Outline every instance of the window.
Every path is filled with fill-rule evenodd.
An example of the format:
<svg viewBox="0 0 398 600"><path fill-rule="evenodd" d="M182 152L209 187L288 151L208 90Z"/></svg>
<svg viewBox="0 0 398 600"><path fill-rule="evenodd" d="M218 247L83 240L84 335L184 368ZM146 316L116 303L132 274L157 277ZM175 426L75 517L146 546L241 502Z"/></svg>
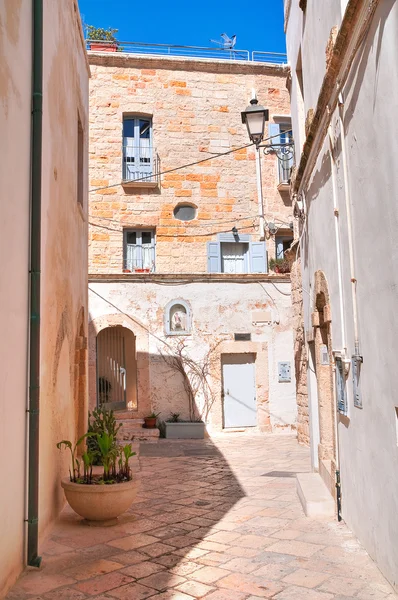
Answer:
<svg viewBox="0 0 398 600"><path fill-rule="evenodd" d="M154 231L148 230L124 230L124 272L155 272L155 235Z"/></svg>
<svg viewBox="0 0 398 600"><path fill-rule="evenodd" d="M77 134L77 201L80 206L83 207L84 195L84 133L82 125L79 114L78 113Z"/></svg>
<svg viewBox="0 0 398 600"><path fill-rule="evenodd" d="M231 242L221 242L221 272L226 273L235 274L248 272L248 258L249 246L247 243Z"/></svg>
<svg viewBox="0 0 398 600"><path fill-rule="evenodd" d="M276 259L283 259L285 251L289 249L293 240L293 239L292 235L277 235L275 238L275 244L276 246L275 251Z"/></svg>
<svg viewBox="0 0 398 600"><path fill-rule="evenodd" d="M270 144L275 145L275 149L278 154L278 174L279 184L290 184L291 171L294 164L293 138L291 120L283 122L269 124L269 130ZM284 144L291 144L291 146L286 147L280 146Z"/></svg>
<svg viewBox="0 0 398 600"><path fill-rule="evenodd" d="M185 301L180 299L169 302L165 309L165 329L166 335L188 335L191 330L191 310L189 304Z"/></svg>
<svg viewBox="0 0 398 600"><path fill-rule="evenodd" d="M207 248L208 256L208 273L227 273L231 274L250 273L263 273L267 272L267 255L265 242L251 242L251 235L245 234L240 235L239 234L219 234L216 241L208 242Z"/></svg>
<svg viewBox="0 0 398 600"><path fill-rule="evenodd" d="M152 122L150 118L146 117L139 117L129 116L124 118L123 123L123 181L135 181L150 182L153 175L152 133Z"/></svg>
<svg viewBox="0 0 398 600"><path fill-rule="evenodd" d="M190 221L196 218L196 207L192 205L186 204L178 204L174 209L173 214L176 219L183 221Z"/></svg>

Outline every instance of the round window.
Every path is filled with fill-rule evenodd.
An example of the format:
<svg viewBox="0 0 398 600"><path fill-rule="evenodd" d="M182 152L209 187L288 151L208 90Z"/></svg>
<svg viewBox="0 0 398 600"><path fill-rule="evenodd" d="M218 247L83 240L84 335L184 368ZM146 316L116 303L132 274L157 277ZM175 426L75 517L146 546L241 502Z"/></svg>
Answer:
<svg viewBox="0 0 398 600"><path fill-rule="evenodd" d="M180 204L175 207L175 208L173 212L175 218L182 221L189 221L195 219L196 215L196 207L186 204Z"/></svg>

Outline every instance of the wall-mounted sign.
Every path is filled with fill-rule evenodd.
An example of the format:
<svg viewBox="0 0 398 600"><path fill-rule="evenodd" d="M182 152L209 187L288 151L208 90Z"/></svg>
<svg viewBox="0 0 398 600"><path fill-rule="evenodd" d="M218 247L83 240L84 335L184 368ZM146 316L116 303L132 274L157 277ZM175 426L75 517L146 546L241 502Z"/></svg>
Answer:
<svg viewBox="0 0 398 600"><path fill-rule="evenodd" d="M291 382L291 363L289 362L278 362L278 376L279 382Z"/></svg>
<svg viewBox="0 0 398 600"><path fill-rule="evenodd" d="M329 365L329 354L327 345L323 344L320 347L320 361L321 365Z"/></svg>
<svg viewBox="0 0 398 600"><path fill-rule="evenodd" d="M234 336L234 340L237 341L251 341L251 334L249 333L235 333Z"/></svg>
<svg viewBox="0 0 398 600"><path fill-rule="evenodd" d="M347 402L346 385L344 368L344 364L341 357L335 357L336 371L336 383L337 405L338 411L344 414L347 414Z"/></svg>
<svg viewBox="0 0 398 600"><path fill-rule="evenodd" d="M358 408L363 408L360 387L360 375L362 360L362 358L358 356L352 356L352 368L353 386L353 390L354 406Z"/></svg>

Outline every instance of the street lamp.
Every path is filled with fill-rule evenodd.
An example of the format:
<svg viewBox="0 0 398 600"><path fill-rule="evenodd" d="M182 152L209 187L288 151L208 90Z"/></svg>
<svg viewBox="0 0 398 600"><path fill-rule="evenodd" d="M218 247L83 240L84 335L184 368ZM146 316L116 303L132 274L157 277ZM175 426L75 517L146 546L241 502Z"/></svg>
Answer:
<svg viewBox="0 0 398 600"><path fill-rule="evenodd" d="M257 146L260 144L264 136L265 123L269 118L269 110L258 104L258 99L254 98L250 100L250 104L245 111L241 112L242 123L246 124L250 140Z"/></svg>

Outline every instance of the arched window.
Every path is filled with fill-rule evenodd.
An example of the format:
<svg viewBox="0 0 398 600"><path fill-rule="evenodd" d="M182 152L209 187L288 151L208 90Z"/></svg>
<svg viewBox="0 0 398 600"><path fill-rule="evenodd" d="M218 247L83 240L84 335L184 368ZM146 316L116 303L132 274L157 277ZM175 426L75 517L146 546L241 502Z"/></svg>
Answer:
<svg viewBox="0 0 398 600"><path fill-rule="evenodd" d="M189 305L185 300L177 299L179 300L174 300L168 303L165 310L165 329L166 335L189 335L191 331L191 310Z"/></svg>

